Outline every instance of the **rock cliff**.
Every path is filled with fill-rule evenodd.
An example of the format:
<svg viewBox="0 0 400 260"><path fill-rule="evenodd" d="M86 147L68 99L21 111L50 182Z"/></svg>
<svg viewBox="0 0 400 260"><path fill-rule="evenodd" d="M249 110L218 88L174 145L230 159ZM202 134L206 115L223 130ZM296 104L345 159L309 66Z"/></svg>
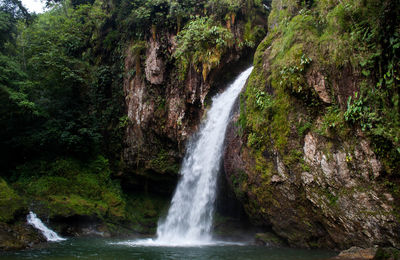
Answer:
<svg viewBox="0 0 400 260"><path fill-rule="evenodd" d="M251 46L243 46L246 24L243 20L247 17L242 17L232 22L228 29L234 36L236 42L227 47L218 63L210 70L204 70L205 64L201 68L191 65L186 69L184 78L179 74L179 62L175 61L174 54L177 47L177 36L171 33L161 32L153 37L149 38L147 42L133 42L126 48L124 89L127 113L129 123L126 130L125 147L123 152L124 170L122 177L126 179L130 185L140 188L145 184L145 189L159 193L171 194L174 189L187 138L197 129L211 96L223 88L242 69L250 63L253 50ZM263 28L265 21L262 17L256 16L259 20L250 26L256 28ZM255 39L257 43L261 39Z"/></svg>
<svg viewBox="0 0 400 260"><path fill-rule="evenodd" d="M389 172L397 171L396 163L387 163L387 156L391 149L382 147L372 126L363 125L363 119L351 120L354 105L367 85L374 85L373 80L362 69L362 60L353 61L359 57L345 55L357 48L346 44L361 44L359 38L346 38L354 28L351 24L363 21L373 3L346 3L348 9L343 10L345 3L338 1L327 3L308 1L303 2L275 0L272 4L272 11L269 18L269 34L259 46L254 59L255 68L241 97L227 132L226 141L224 169L229 182L253 223L270 228L292 246L311 247L347 248L351 246L370 247L374 245L398 247L400 242L397 201L398 195L397 188L398 178ZM335 34L335 30L343 30L345 22L338 24L339 17L330 22L331 15L341 9L351 20L346 32L335 38L335 46L326 40ZM387 149L386 155L380 152Z"/></svg>

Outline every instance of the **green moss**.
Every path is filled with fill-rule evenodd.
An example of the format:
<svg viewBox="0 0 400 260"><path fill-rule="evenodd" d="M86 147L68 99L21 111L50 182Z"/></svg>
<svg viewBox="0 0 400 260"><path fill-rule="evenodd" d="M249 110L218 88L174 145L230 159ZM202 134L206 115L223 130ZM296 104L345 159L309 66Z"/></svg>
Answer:
<svg viewBox="0 0 400 260"><path fill-rule="evenodd" d="M72 194L68 196L58 195L53 195L48 197L48 200L44 201L44 205L49 209L49 217L58 216L62 216L66 217L76 215L81 215L102 217L106 215L107 209L107 205L102 201L95 201L87 199L75 194Z"/></svg>
<svg viewBox="0 0 400 260"><path fill-rule="evenodd" d="M374 260L399 260L400 258L400 252L398 249L394 248L378 248L378 249L373 259Z"/></svg>
<svg viewBox="0 0 400 260"><path fill-rule="evenodd" d="M260 58L263 54L264 50L263 48L268 48L266 43L272 39L267 37L261 44L262 46L257 49L256 57L254 62L255 66L253 71L249 79L245 94L246 102L246 109L241 111L241 116L246 118L246 131L248 134L248 147L252 146L256 148L260 148L260 143L269 143L273 141L274 146L280 149L286 144L289 132L288 115L291 107L287 96L284 92L279 91L274 95L272 95L266 91L267 80L268 76L262 67L262 62L259 62Z"/></svg>
<svg viewBox="0 0 400 260"><path fill-rule="evenodd" d="M234 174L233 173L230 177L230 180L232 184L234 192L235 192L236 196L239 200L244 200L246 196L247 189L246 184L248 180L248 176L246 172L245 171L241 169L237 169Z"/></svg>
<svg viewBox="0 0 400 260"><path fill-rule="evenodd" d="M301 122L298 124L297 125L297 132L299 136L299 137L303 137L308 131L309 130L311 129L312 123L307 121L305 122Z"/></svg>
<svg viewBox="0 0 400 260"><path fill-rule="evenodd" d="M275 36L273 32L269 32L268 34L261 42L258 46L254 55L254 59L253 63L256 68L258 68L263 65L263 59L264 53L270 46Z"/></svg>
<svg viewBox="0 0 400 260"><path fill-rule="evenodd" d="M251 19L250 20L249 18L244 27L243 44L247 46L252 48L256 46L254 45L262 40L262 39L266 34L266 33L263 27L256 25L258 26L254 26ZM241 46L240 43L239 46Z"/></svg>
<svg viewBox="0 0 400 260"><path fill-rule="evenodd" d="M328 137L332 137L337 136L344 138L346 138L347 133L348 135L349 127L345 124L344 114L340 109L340 108L334 105L326 108L324 115L322 119L322 123L318 129L316 129L316 132L321 135Z"/></svg>
<svg viewBox="0 0 400 260"><path fill-rule="evenodd" d="M204 82L205 81L209 72L214 68L219 65L222 55L225 54L228 49L233 43L233 35L230 31L214 21L206 17L196 17L194 20L190 21L178 35L177 38L177 47L174 56L177 60L177 64L180 74L181 80L185 79L189 67L193 66L197 71L202 73Z"/></svg>
<svg viewBox="0 0 400 260"><path fill-rule="evenodd" d="M19 211L25 209L26 205L22 199L6 182L6 181L1 178L0 179L0 222L8 222L13 220L14 218L15 213Z"/></svg>
<svg viewBox="0 0 400 260"><path fill-rule="evenodd" d="M179 163L176 162L173 157L170 156L167 151L162 149L158 153L155 158L151 159L149 162L149 167L160 173L167 173L178 174L179 172L180 167Z"/></svg>
<svg viewBox="0 0 400 260"><path fill-rule="evenodd" d="M130 221L129 228L141 233L154 234L156 230L157 223L162 214L164 214L168 206L169 198L154 195L146 194L127 194L126 197L127 204L126 211L127 217Z"/></svg>
<svg viewBox="0 0 400 260"><path fill-rule="evenodd" d="M268 246L284 246L285 244L285 242L279 237L273 233L269 232L267 233L257 233L255 236L255 240L258 242Z"/></svg>
<svg viewBox="0 0 400 260"><path fill-rule="evenodd" d="M291 168L304 161L303 158L303 152L300 150L294 149L289 152L289 153L284 155L283 158L284 164Z"/></svg>
<svg viewBox="0 0 400 260"><path fill-rule="evenodd" d="M241 93L239 99L240 104L239 117L237 124L239 133L240 137L241 136L243 135L245 128L246 130L247 120L245 114L245 97L243 93Z"/></svg>
<svg viewBox="0 0 400 260"><path fill-rule="evenodd" d="M339 197L334 195L330 192L327 189L325 192L326 197L328 200L330 206L335 206L337 203L337 199L338 201Z"/></svg>
<svg viewBox="0 0 400 260"><path fill-rule="evenodd" d="M81 215L96 216L100 218L111 218L120 219L125 217L125 204L119 184L110 179L111 170L109 168L108 161L103 157L99 156L97 159L92 161L85 165L73 159L61 159L51 163L35 162L20 169L20 177L14 185L18 191L32 201L40 202L44 207L43 211L51 217L56 216L62 216L66 217L74 215Z"/></svg>

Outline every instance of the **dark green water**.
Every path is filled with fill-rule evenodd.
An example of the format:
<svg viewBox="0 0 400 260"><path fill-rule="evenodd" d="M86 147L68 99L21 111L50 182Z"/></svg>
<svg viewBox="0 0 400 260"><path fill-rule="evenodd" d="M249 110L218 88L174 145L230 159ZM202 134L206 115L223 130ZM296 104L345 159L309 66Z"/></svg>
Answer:
<svg viewBox="0 0 400 260"><path fill-rule="evenodd" d="M85 239L70 239L66 241L58 243L52 243L44 245L40 248L15 252L0 253L0 260L31 259L58 259L62 260L73 259L101 259L108 260L112 259L119 260L137 259L144 260L153 260L186 259L195 260L199 259L232 260L238 259L259 260L297 260L326 259L336 255L331 251L311 250L289 249L272 249L264 247L254 246L231 246L233 245L217 246L189 247L155 247L133 246L113 244L122 240L101 239L87 238Z"/></svg>

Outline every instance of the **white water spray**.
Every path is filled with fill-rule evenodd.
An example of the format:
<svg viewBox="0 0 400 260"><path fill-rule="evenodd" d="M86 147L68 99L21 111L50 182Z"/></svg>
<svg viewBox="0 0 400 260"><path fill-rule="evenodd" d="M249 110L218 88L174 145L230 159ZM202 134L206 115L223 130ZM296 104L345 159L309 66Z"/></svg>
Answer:
<svg viewBox="0 0 400 260"><path fill-rule="evenodd" d="M35 228L39 230L44 235L47 240L48 241L57 242L66 240L66 239L59 236L58 235L57 233L51 230L46 226L44 224L37 216L36 214L31 211L30 211L28 215L27 216L27 222Z"/></svg>
<svg viewBox="0 0 400 260"><path fill-rule="evenodd" d="M207 113L207 119L201 126L199 132L190 140L182 166L181 171L182 176L178 184L167 216L165 220L160 222L157 231L157 238L153 240L142 241L138 244L173 246L183 246L215 244L210 233L213 219L215 196L216 198L216 186L226 128L229 122L229 115L235 100L243 87L253 68L250 68L240 74L236 80L231 84L225 92L213 98L211 109Z"/></svg>

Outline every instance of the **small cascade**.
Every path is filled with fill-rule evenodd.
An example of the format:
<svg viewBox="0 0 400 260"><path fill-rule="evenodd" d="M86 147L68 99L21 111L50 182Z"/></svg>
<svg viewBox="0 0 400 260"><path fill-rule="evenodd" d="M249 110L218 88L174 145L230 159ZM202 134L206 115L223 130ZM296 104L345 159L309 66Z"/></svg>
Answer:
<svg viewBox="0 0 400 260"><path fill-rule="evenodd" d="M184 160L180 172L182 176L178 184L167 216L165 220L160 222L157 231L157 238L151 242L161 245L201 245L213 243L211 233L216 193L216 187L223 147L223 143L227 126L229 122L230 112L235 101L251 72L253 68L250 68L240 74L236 80L222 93L213 98L211 107L207 114L207 118L202 124L199 131L189 142Z"/></svg>
<svg viewBox="0 0 400 260"><path fill-rule="evenodd" d="M31 211L30 211L28 215L27 216L27 223L31 225L35 228L39 230L44 235L48 242L49 241L54 242L63 241L67 239L61 237L55 232L50 229L46 226L44 224L37 216L36 214Z"/></svg>

